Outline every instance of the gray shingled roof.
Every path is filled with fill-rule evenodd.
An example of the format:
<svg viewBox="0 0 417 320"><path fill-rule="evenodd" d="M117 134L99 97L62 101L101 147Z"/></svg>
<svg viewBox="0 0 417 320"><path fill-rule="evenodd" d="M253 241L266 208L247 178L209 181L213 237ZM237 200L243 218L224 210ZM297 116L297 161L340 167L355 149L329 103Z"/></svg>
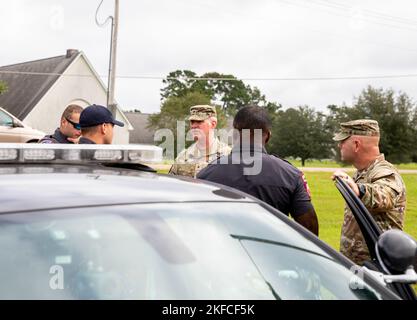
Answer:
<svg viewBox="0 0 417 320"><path fill-rule="evenodd" d="M8 87L8 91L0 96L0 106L7 110L21 120L25 118L56 81L60 77L56 75L52 76L42 75L20 74L15 74L1 73L1 71L48 73L62 74L81 52L72 49L67 55L60 56L44 59L0 67L0 80L5 81Z"/></svg>
<svg viewBox="0 0 417 320"><path fill-rule="evenodd" d="M125 114L129 121L133 125L134 130L130 131L129 143L134 144L147 144L154 145L154 137L155 129L147 129L148 123L148 119L150 115L145 113L125 112Z"/></svg>

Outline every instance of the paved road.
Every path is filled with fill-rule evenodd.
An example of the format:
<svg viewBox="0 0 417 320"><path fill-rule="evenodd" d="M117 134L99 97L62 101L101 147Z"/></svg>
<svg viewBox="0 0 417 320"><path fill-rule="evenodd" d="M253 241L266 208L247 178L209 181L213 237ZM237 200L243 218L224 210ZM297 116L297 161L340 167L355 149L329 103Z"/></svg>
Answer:
<svg viewBox="0 0 417 320"><path fill-rule="evenodd" d="M332 168L312 167L300 167L299 169L303 171L304 172L333 172L338 169L341 169L348 172L352 172L355 170L352 168ZM170 169L171 165L159 164L148 164L148 165L157 170L166 170L166 171ZM417 170L404 169L400 169L399 172L402 174L417 174Z"/></svg>

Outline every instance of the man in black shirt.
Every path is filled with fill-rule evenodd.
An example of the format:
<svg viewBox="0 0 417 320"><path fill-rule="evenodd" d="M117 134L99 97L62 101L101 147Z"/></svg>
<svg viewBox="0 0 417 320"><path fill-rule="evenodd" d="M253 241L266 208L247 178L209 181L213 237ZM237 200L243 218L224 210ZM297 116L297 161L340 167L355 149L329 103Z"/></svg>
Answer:
<svg viewBox="0 0 417 320"><path fill-rule="evenodd" d="M81 134L81 128L79 122L80 114L83 110L81 106L75 105L69 105L64 111L61 117L60 123L60 127L56 129L54 133L46 136L39 141L39 143L60 144L69 144L78 143L79 138Z"/></svg>
<svg viewBox="0 0 417 320"><path fill-rule="evenodd" d="M318 221L311 199L307 183L302 172L287 162L266 152L265 147L271 136L271 122L265 109L257 106L243 107L236 115L233 124L235 129L234 136L234 148L229 156L223 156L210 164L198 174L197 178L215 182L235 188L258 198L274 207L286 215L290 214L295 220L313 233L318 235Z"/></svg>

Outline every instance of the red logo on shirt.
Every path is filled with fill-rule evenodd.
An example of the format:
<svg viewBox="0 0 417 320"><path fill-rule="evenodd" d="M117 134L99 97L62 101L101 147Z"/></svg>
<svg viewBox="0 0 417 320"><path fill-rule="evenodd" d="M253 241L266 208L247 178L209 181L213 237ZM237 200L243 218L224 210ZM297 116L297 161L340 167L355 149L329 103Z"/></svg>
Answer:
<svg viewBox="0 0 417 320"><path fill-rule="evenodd" d="M303 172L301 172L301 174L303 182L304 188L308 194L311 199L311 193L310 189L308 185L308 183Z"/></svg>

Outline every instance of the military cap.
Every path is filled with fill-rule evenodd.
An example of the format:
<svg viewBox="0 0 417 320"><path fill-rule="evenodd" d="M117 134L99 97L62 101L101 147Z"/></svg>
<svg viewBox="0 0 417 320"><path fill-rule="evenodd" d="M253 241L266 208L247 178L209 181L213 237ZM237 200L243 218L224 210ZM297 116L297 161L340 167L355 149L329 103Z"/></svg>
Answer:
<svg viewBox="0 0 417 320"><path fill-rule="evenodd" d="M333 140L336 141L342 141L348 138L353 135L368 136L379 136L380 134L379 126L377 121L368 119L358 119L360 120L355 120L343 123L340 124L341 128L339 132L334 135Z"/></svg>
<svg viewBox="0 0 417 320"><path fill-rule="evenodd" d="M192 106L190 109L190 115L187 120L203 121L213 116L215 117L217 116L216 109L214 106L206 105L195 105L197 106Z"/></svg>

